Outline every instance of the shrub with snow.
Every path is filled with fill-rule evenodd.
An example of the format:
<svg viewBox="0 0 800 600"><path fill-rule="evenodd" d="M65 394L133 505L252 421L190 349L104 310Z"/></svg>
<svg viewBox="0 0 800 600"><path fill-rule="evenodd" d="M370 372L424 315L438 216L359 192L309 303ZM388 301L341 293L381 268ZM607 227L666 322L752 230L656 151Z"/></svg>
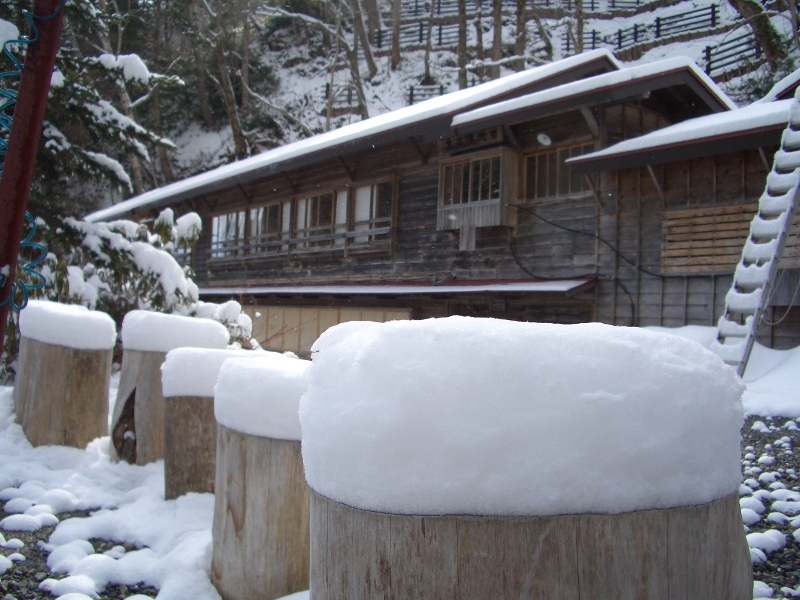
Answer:
<svg viewBox="0 0 800 600"><path fill-rule="evenodd" d="M236 301L219 305L200 302L192 270L179 264L174 255L176 248L191 249L199 236L202 221L196 213L189 213L175 220L172 210L166 209L154 222L155 234L143 224L122 219L108 223L90 223L69 217L47 223L39 218L36 240L49 250L45 260L37 269L44 281L44 288L33 293L31 298L41 298L65 304L80 304L109 314L120 328L125 315L135 309L215 319L228 328L232 342L248 347L254 346L250 338L252 323ZM0 381L13 377L19 341L18 316L13 310L9 316L8 328L0 366ZM18 267L17 278L31 284L40 283ZM20 266L31 260L30 256L20 255ZM21 303L23 297L18 293L16 300Z"/></svg>

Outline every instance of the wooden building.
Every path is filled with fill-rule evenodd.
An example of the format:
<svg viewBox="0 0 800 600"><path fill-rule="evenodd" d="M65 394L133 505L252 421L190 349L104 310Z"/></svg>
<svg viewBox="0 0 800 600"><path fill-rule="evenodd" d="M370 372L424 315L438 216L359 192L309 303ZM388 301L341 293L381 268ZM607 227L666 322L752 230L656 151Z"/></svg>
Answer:
<svg viewBox="0 0 800 600"><path fill-rule="evenodd" d="M238 299L254 319L254 335L265 347L305 353L323 330L337 322L463 315L568 323L594 320L623 325L713 325L721 314L733 270L789 110L778 100L770 103L771 125L737 129L736 106L694 63L682 57L624 69L606 50L585 53L411 106L258 155L149 192L86 217L95 221L124 217L151 218L168 205L178 214L196 210L203 218L204 231L190 258L204 299ZM662 152L670 135L633 153L623 146L711 118L710 135ZM794 309L780 326L763 328L762 342L779 347L800 343ZM788 270L772 302L776 316L788 305L798 271ZM794 268L798 259L793 253L786 266Z"/></svg>

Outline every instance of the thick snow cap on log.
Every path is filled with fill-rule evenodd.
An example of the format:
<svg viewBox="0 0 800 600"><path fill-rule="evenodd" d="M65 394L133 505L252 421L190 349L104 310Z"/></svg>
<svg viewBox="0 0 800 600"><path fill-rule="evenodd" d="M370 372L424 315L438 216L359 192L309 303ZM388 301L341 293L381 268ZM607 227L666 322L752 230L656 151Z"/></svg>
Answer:
<svg viewBox="0 0 800 600"><path fill-rule="evenodd" d="M165 398L180 396L191 396L213 398L214 390L222 364L228 359L238 357L242 358L256 356L255 352L251 350L231 349L214 349L187 347L182 347L170 351L161 367L162 377L162 391Z"/></svg>
<svg viewBox="0 0 800 600"><path fill-rule="evenodd" d="M135 310L126 314L123 320L121 336L124 349L143 351L166 352L181 347L193 347L223 349L228 345L229 333L223 325L211 320L139 310Z"/></svg>
<svg viewBox="0 0 800 600"><path fill-rule="evenodd" d="M378 323L350 322L330 328L314 344L307 391L300 404L303 456L307 480L316 493L357 508L399 514L551 515L593 513L609 514L701 504L722 498L737 490L741 479L739 449L744 383L720 358L697 343L658 332L597 324L561 325L454 317L443 319ZM580 492L554 484L566 475L580 485Z"/></svg>
<svg viewBox="0 0 800 600"><path fill-rule="evenodd" d="M311 362L274 353L259 353L252 358L233 358L225 361L220 371L214 394L215 417L219 424L245 434L287 440L301 440L301 432L298 412L300 399L306 389L305 374Z"/></svg>
<svg viewBox="0 0 800 600"><path fill-rule="evenodd" d="M113 348L116 338L116 327L112 318L104 312L92 311L81 305L71 305L41 300L30 300L25 308L19 314L20 333L26 338L49 344L84 350L105 350Z"/></svg>

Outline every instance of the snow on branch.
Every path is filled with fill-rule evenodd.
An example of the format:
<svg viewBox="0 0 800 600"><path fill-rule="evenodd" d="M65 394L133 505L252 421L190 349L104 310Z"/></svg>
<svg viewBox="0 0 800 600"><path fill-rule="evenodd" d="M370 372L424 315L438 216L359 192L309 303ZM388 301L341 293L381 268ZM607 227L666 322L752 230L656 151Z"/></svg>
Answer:
<svg viewBox="0 0 800 600"><path fill-rule="evenodd" d="M99 166L112 173L118 181L126 186L130 192L134 192L131 180L121 163L105 154L86 150L83 150L84 155Z"/></svg>

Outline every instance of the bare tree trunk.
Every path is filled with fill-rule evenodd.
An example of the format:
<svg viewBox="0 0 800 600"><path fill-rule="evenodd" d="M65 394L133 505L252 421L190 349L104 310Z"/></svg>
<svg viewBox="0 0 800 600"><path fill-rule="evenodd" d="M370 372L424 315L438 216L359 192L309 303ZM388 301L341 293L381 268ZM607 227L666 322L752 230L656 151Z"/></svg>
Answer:
<svg viewBox="0 0 800 600"><path fill-rule="evenodd" d="M357 36L364 50L365 59L367 63L369 74L368 80L372 79L377 73L377 69L372 52L370 42L365 29L362 14L360 8L359 0L351 0L351 5L353 13L354 28Z"/></svg>
<svg viewBox="0 0 800 600"><path fill-rule="evenodd" d="M336 14L336 35L334 56L330 66L327 103L326 112L326 119L325 132L330 130L333 111L334 91L334 83L335 71L339 56L340 48L341 22L341 12L339 9Z"/></svg>
<svg viewBox="0 0 800 600"><path fill-rule="evenodd" d="M457 48L459 70L458 79L459 89L465 89L468 85L466 66L467 62L467 19L466 0L458 0L458 50Z"/></svg>
<svg viewBox="0 0 800 600"><path fill-rule="evenodd" d="M485 61L485 53L483 40L482 13L482 0L475 0L477 11L475 23L476 35L476 59L480 62ZM485 75L485 69L482 67L475 70L482 82Z"/></svg>
<svg viewBox="0 0 800 600"><path fill-rule="evenodd" d="M357 58L358 52L358 36L354 36L354 43L352 48L348 53L348 57L352 81L355 87L361 115L364 120L369 118L368 110Z"/></svg>
<svg viewBox="0 0 800 600"><path fill-rule="evenodd" d="M492 49L492 60L496 62L501 60L503 52L502 39L502 0L493 0L493 31L494 35ZM494 80L500 77L500 65L490 67L490 75Z"/></svg>
<svg viewBox="0 0 800 600"><path fill-rule="evenodd" d="M798 14L798 10L794 0L788 0L787 4L788 3L790 11L790 15L792 26L792 38L795 45L796 49L800 51L800 37L798 34L798 28L800 28L800 17Z"/></svg>
<svg viewBox="0 0 800 600"><path fill-rule="evenodd" d="M514 62L514 68L518 71L524 70L525 66L525 55L527 44L527 25L526 0L516 0L516 36L514 48L515 55L519 56L521 60Z"/></svg>
<svg viewBox="0 0 800 600"><path fill-rule="evenodd" d="M167 150L162 146L158 146L156 150L158 154L162 176L167 183L174 180L174 175ZM162 136L162 128L160 118L160 107L159 92L157 88L152 91L151 104L152 116L154 124L154 131L160 136Z"/></svg>
<svg viewBox="0 0 800 600"><path fill-rule="evenodd" d="M575 41L577 53L583 53L584 24L583 0L575 0L576 37Z"/></svg>
<svg viewBox="0 0 800 600"><path fill-rule="evenodd" d="M141 194L144 190L142 167L138 155L131 150L128 155L131 165L131 170L133 189L135 195ZM125 86L124 81L117 81L116 84L121 108L124 114L129 118L135 120L131 103L130 97ZM101 41L104 51L110 54L115 54L110 41L107 32L101 36Z"/></svg>
<svg viewBox="0 0 800 600"><path fill-rule="evenodd" d="M249 109L249 94L247 90L249 86L249 56L250 34L250 26L249 15L245 14L243 26L241 56L242 54L241 77L242 82L241 103L242 110L245 112Z"/></svg>
<svg viewBox="0 0 800 600"><path fill-rule="evenodd" d="M757 41L773 71L777 68L779 62L787 56L780 37L770 22L769 17L759 2L752 0L727 0L749 24L753 31Z"/></svg>
<svg viewBox="0 0 800 600"><path fill-rule="evenodd" d="M435 82L430 73L430 57L432 46L432 37L433 21L435 14L436 0L431 0L431 10L428 23L425 56L424 62L425 66L425 72L421 83L424 85L429 85Z"/></svg>
<svg viewBox="0 0 800 600"><path fill-rule="evenodd" d="M531 0L532 10L532 17L537 27L540 37L544 43L545 47L546 61L553 61L553 48L552 41L539 16L535 5L534 0Z"/></svg>
<svg viewBox="0 0 800 600"><path fill-rule="evenodd" d="M221 22L221 2L217 1L216 6L216 17L214 26L216 38L215 43L215 56L220 77L220 84L228 118L232 131L235 147L235 153L238 160L247 157L247 143L244 137L235 101L235 97L229 75L229 71L224 49Z"/></svg>
<svg viewBox="0 0 800 600"><path fill-rule="evenodd" d="M153 46L154 56L160 57L162 50L162 43L164 39L162 0L156 0L155 4L156 10L156 28ZM162 125L160 118L160 95L157 85L151 90L151 113L155 133L160 137L163 135ZM167 182L174 180L174 176L168 154L165 148L159 145L154 149L158 156L162 178ZM159 185L156 174L154 165L151 173L156 187Z"/></svg>
<svg viewBox="0 0 800 600"><path fill-rule="evenodd" d="M197 94L201 116L206 127L212 127L214 123L209 106L207 89L205 75L205 67L198 39L195 35L193 39L193 46L197 83Z"/></svg>
<svg viewBox="0 0 800 600"><path fill-rule="evenodd" d="M392 36L391 59L391 68L393 71L397 70L401 60L400 47L400 32L401 10L401 0L393 0L392 5Z"/></svg>
<svg viewBox="0 0 800 600"><path fill-rule="evenodd" d="M364 0L364 5L366 13L367 23L367 27L369 35L369 39L374 41L376 31L381 28L381 21L379 8L376 0Z"/></svg>

